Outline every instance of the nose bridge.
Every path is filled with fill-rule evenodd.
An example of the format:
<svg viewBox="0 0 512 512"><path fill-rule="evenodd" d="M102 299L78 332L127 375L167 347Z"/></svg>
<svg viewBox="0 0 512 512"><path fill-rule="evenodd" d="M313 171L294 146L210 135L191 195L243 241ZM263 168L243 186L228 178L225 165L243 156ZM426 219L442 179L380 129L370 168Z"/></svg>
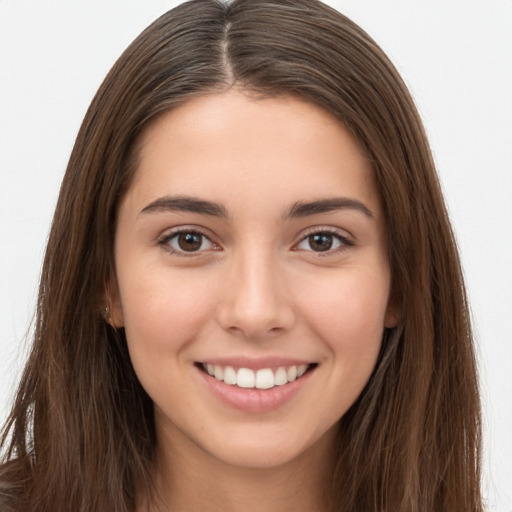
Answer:
<svg viewBox="0 0 512 512"><path fill-rule="evenodd" d="M293 312L286 294L283 271L277 256L271 248L267 246L247 244L245 248L240 248L234 255L229 268L223 296L219 309L219 318L223 327L232 332L242 333L249 338L256 338L288 329L293 322Z"/></svg>

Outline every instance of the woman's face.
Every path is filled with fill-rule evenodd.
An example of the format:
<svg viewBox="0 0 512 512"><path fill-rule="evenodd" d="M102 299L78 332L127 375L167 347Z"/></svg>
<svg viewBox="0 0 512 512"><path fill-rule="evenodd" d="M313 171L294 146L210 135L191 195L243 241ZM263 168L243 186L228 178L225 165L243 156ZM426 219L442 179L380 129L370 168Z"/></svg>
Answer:
<svg viewBox="0 0 512 512"><path fill-rule="evenodd" d="M353 137L329 112L296 98L256 99L235 91L197 98L159 117L143 133L135 178L120 206L115 247L117 288L111 292L114 325L125 327L131 359L140 382L154 402L158 442L191 454L197 453L238 466L267 467L283 464L331 443L336 424L360 394L375 367L385 326L394 326L394 316L388 307L390 279L384 220L370 164Z"/></svg>

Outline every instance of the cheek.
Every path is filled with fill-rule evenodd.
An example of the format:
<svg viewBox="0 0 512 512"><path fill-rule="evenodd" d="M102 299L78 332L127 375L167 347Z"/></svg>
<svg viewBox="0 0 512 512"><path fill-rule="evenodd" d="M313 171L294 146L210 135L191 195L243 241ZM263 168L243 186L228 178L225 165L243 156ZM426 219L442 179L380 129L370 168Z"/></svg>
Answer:
<svg viewBox="0 0 512 512"><path fill-rule="evenodd" d="M307 287L307 294L303 295L300 307L311 336L323 347L323 358L319 361L323 364L325 380L322 384L322 400L316 411L317 416L322 419L321 424L333 425L345 414L358 398L373 373L381 347L384 328L384 322L389 291L389 281L386 273L370 273L363 269L359 272L352 269L346 269L330 276L330 280L316 281L316 285Z"/></svg>
<svg viewBox="0 0 512 512"><path fill-rule="evenodd" d="M149 269L139 274L132 273L128 276L121 276L119 281L124 283L124 287L120 289L120 295L124 318L125 330L130 351L135 364L137 359L144 359L165 357L171 354L175 355L193 339L211 316L214 303L207 280L183 278L178 273L157 271L153 273Z"/></svg>
<svg viewBox="0 0 512 512"><path fill-rule="evenodd" d="M316 331L316 335L324 341L335 360L342 361L346 371L359 368L367 370L370 365L372 370L379 352L382 339L389 292L389 284L386 274L374 275L363 272L348 272L335 278L321 286L315 286L309 295L308 305L303 304L302 309L309 318L309 325Z"/></svg>

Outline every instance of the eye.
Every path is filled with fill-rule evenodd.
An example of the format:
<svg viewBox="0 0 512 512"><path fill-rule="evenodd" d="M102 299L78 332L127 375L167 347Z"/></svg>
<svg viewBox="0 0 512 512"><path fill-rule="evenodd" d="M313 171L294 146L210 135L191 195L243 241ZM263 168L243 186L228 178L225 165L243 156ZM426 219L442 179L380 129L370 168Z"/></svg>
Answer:
<svg viewBox="0 0 512 512"><path fill-rule="evenodd" d="M182 231L171 233L165 236L159 243L161 245L172 253L194 253L217 248L217 246L205 235L197 231L189 230Z"/></svg>
<svg viewBox="0 0 512 512"><path fill-rule="evenodd" d="M342 236L339 234L327 231L318 231L310 234L301 240L296 247L299 250L311 251L320 253L335 252L353 244L347 238Z"/></svg>

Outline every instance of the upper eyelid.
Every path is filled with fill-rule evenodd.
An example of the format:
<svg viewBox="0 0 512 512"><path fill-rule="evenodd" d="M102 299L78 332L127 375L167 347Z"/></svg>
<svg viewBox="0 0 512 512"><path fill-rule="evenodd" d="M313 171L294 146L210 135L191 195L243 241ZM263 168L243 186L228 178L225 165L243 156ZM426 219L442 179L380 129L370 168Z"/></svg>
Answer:
<svg viewBox="0 0 512 512"><path fill-rule="evenodd" d="M215 243L212 238L213 238L206 229L197 226L191 225L186 225L184 226L178 226L171 228L165 230L158 235L157 239L160 243L160 241L167 240L171 238L176 235L183 233L196 233L203 236L209 240L213 243Z"/></svg>
<svg viewBox="0 0 512 512"><path fill-rule="evenodd" d="M301 232L298 237L300 242L309 236L316 234L326 233L338 236L341 238L346 239L353 241L354 237L350 232L345 229L333 227L334 226L313 226Z"/></svg>

